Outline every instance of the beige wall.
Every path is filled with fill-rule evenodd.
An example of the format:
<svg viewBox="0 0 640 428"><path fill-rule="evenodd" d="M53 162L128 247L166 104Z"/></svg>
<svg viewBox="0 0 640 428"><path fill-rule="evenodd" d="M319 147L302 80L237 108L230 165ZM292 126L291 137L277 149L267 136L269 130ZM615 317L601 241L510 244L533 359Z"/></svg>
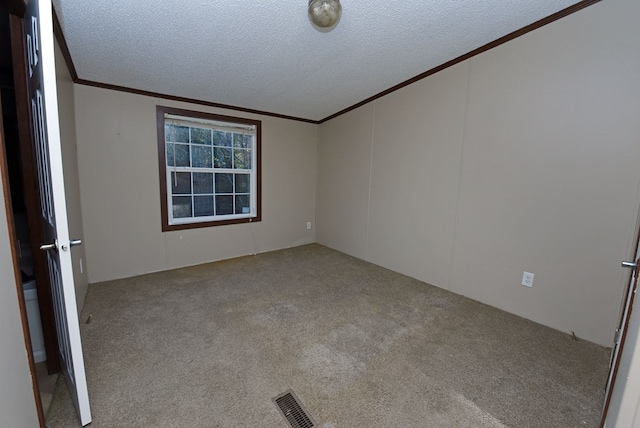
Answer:
<svg viewBox="0 0 640 428"><path fill-rule="evenodd" d="M326 125L320 127L319 140L322 144L319 149L319 174L322 180L318 182L317 237L323 237L324 244L366 260L367 217L369 192L369 175L371 156L371 148L373 104L368 105L338 117Z"/></svg>
<svg viewBox="0 0 640 428"><path fill-rule="evenodd" d="M300 245L315 242L315 218L317 145L317 125L217 109L85 86L76 85L74 89L80 189L87 269L90 282L96 282ZM262 222L162 233L161 223L156 124L156 104L254 118L262 120L262 204ZM313 222L312 230L305 229L307 220Z"/></svg>
<svg viewBox="0 0 640 428"><path fill-rule="evenodd" d="M55 53L59 118L62 155L64 171L65 191L68 219L69 234L74 239L83 239L83 228L80 201L76 139L75 128L74 85L59 46L56 40L55 47ZM88 285L88 277L85 269L80 267L84 262L84 245L72 247L72 255L75 287L78 312L82 309Z"/></svg>
<svg viewBox="0 0 640 428"><path fill-rule="evenodd" d="M9 239L9 232L2 189L2 177L0 177L0 344L0 406L0 426L5 427L29 428L38 426L38 421L35 400L28 363L28 358L19 311L17 291L15 280L11 246Z"/></svg>
<svg viewBox="0 0 640 428"><path fill-rule="evenodd" d="M609 0L592 6L319 126L318 242L447 289L600 344L610 346L627 275L619 266L619 261L630 256L638 202L640 150L640 56L640 30L634 18L640 15L640 4L631 0ZM519 285L524 270L535 273L533 289Z"/></svg>
<svg viewBox="0 0 640 428"><path fill-rule="evenodd" d="M367 243L368 260L430 283L448 287L459 175L462 146L468 63L456 66L430 80L429 84L415 85L393 93L375 103L372 167L370 184L369 229Z"/></svg>

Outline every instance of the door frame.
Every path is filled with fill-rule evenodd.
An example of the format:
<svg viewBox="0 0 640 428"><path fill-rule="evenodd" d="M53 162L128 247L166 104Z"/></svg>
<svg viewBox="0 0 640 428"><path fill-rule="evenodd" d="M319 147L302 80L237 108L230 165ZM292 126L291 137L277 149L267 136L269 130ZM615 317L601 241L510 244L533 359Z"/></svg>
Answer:
<svg viewBox="0 0 640 428"><path fill-rule="evenodd" d="M611 366L607 378L607 382L611 379L610 383L606 392L599 428L605 428L606 422L614 390L616 384L623 353L630 325L640 273L640 267L636 267L630 273L623 297L622 307L616 332L620 332L620 336L613 345ZM637 215L636 226L634 231L635 241L634 249L632 255L633 259L628 259L636 262L640 262L640 210Z"/></svg>
<svg viewBox="0 0 640 428"><path fill-rule="evenodd" d="M26 75L26 60L23 21L26 5L25 0L7 0L9 19L16 108L18 123L18 137L23 175L25 202L30 232L30 241L34 265L34 272L38 279L36 283L43 334L47 356L47 369L50 374L60 372L60 362L52 295L44 255L39 249L42 233L42 226L37 215L40 210L40 200L38 191L32 131ZM25 300L22 288L22 280L17 251L17 240L14 228L14 222L4 135L3 124L0 120L0 174L2 178L2 191L5 207L14 272L15 284L21 322L38 421L40 428L44 428L46 423L36 371ZM0 104L0 117L2 114L2 109Z"/></svg>
<svg viewBox="0 0 640 428"><path fill-rule="evenodd" d="M7 165L5 144L3 122L0 120L0 173L2 177L2 189L5 206L13 266L18 303L29 367L31 372L32 385L37 413L40 427L45 427L45 418L36 374L27 316L26 305L22 288L22 282L17 254L16 250L17 246L17 241L15 231L13 227L14 222L12 204L9 185L8 165ZM0 116L2 116L2 106L0 101Z"/></svg>
<svg viewBox="0 0 640 428"><path fill-rule="evenodd" d="M23 7L20 16L11 12L19 7L10 7L10 23L12 54L16 107L18 119L18 126L20 153L23 176L25 202L29 227L31 251L33 259L40 316L47 359L47 369L49 374L59 373L61 369L58 351L58 342L52 296L46 259L44 253L39 248L43 235L42 226L38 214L41 210L37 176L35 152L33 142L33 129L31 123L26 75L25 38L23 28L23 19L25 7L21 0L13 0L9 3L22 3Z"/></svg>

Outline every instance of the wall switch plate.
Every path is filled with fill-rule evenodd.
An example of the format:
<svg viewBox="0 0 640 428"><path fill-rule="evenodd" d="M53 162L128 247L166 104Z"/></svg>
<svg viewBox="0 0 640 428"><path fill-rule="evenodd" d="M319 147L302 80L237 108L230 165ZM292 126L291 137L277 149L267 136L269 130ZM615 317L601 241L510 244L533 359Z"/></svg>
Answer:
<svg viewBox="0 0 640 428"><path fill-rule="evenodd" d="M528 287L532 287L534 280L534 274L529 272L525 272L527 271L523 272L522 283L522 285Z"/></svg>
<svg viewBox="0 0 640 428"><path fill-rule="evenodd" d="M312 224L311 222L307 222L306 225L306 229L309 230L312 228Z"/></svg>
<svg viewBox="0 0 640 428"><path fill-rule="evenodd" d="M80 273L83 274L84 272L83 264L83 260L81 257L79 260Z"/></svg>

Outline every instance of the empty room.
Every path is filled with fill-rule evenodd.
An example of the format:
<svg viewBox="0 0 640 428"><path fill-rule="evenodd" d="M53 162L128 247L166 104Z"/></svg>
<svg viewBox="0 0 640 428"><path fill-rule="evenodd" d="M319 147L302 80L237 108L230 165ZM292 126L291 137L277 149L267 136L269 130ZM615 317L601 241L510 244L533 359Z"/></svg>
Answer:
<svg viewBox="0 0 640 428"><path fill-rule="evenodd" d="M317 0L245 2L86 2L78 0L11 0L2 5L2 96L0 247L0 329L4 345L0 354L0 427L318 427L640 427L640 314L634 309L640 214L640 3L634 0L474 1L381 1Z"/></svg>

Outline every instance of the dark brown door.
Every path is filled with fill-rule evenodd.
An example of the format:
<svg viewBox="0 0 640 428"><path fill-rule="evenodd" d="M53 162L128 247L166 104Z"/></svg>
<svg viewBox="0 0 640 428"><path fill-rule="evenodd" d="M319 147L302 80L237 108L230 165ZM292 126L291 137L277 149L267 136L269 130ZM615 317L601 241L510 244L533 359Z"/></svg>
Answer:
<svg viewBox="0 0 640 428"><path fill-rule="evenodd" d="M45 257L38 250L42 237L42 228L38 214L41 210L35 159L27 84L25 45L25 40L23 29L24 4L20 9L21 0L9 1L10 21L11 47L15 93L15 99L18 127L18 135L24 194L24 198L29 228L29 239L32 250L34 274L36 279L36 283L45 350L47 357L47 367L49 374L58 373L60 369L60 363L58 353L58 344L48 270Z"/></svg>

